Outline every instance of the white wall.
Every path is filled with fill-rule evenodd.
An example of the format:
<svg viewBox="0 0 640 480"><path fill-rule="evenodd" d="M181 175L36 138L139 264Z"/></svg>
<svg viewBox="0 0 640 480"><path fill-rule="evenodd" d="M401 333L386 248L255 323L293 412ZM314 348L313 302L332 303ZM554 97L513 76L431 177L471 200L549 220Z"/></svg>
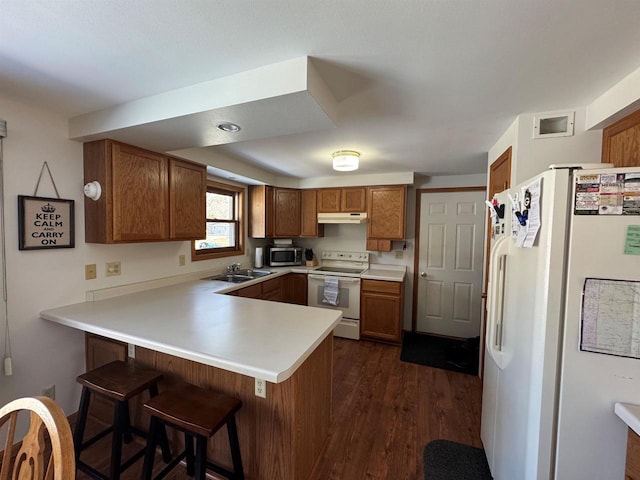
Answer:
<svg viewBox="0 0 640 480"><path fill-rule="evenodd" d="M581 163L599 163L601 159L601 146L602 134L600 130L586 131L586 107L574 108L575 113L574 136L533 139L534 113L526 113L519 115L513 123L489 151L488 158L488 168L510 145L512 148L511 185L516 185L544 171L552 164Z"/></svg>
<svg viewBox="0 0 640 480"><path fill-rule="evenodd" d="M512 157L512 185L517 184L547 169L550 164L581 163L599 163L601 159L601 151L602 131L586 131L586 107L575 108L574 136L533 139L534 114L528 113L519 116L518 143L515 163Z"/></svg>
<svg viewBox="0 0 640 480"><path fill-rule="evenodd" d="M488 183L489 174L490 170L489 169L490 165L497 159L511 146L512 152L512 164L514 158L517 158L518 154L518 145L520 118L517 117L491 148L488 153L487 180Z"/></svg>
<svg viewBox="0 0 640 480"><path fill-rule="evenodd" d="M8 122L8 135L4 142L6 235L7 261L8 311L11 330L13 365L13 376L7 377L0 373L0 405L20 396L40 394L42 387L56 384L56 398L67 414L76 411L80 392L74 378L84 370L84 345L82 332L39 319L39 312L44 309L84 301L86 291L160 278L203 270L221 269L227 264L238 261L248 265L251 241L244 256L190 263L190 242L147 243L127 245L106 245L84 244L83 171L82 144L68 140L67 119L0 97L0 117ZM75 200L75 249L18 251L17 195L32 195L42 164L46 160L51 169L61 197ZM104 263L118 260L122 261L122 276L104 277ZM98 279L84 281L84 264L97 263ZM47 176L43 176L38 196L56 196ZM187 266L178 267L178 257L181 253L187 257ZM4 339L4 313L0 325L0 340Z"/></svg>
<svg viewBox="0 0 640 480"><path fill-rule="evenodd" d="M586 128L590 130L595 129L602 129L610 125L640 108L640 67L604 93L590 104L587 108L587 113Z"/></svg>

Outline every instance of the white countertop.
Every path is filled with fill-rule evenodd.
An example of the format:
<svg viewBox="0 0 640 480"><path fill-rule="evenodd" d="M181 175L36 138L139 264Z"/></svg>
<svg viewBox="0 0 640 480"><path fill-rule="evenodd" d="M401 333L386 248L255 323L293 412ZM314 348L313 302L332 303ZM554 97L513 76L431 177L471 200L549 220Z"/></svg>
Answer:
<svg viewBox="0 0 640 480"><path fill-rule="evenodd" d="M81 330L245 375L277 383L287 380L333 329L341 317L341 311L215 294L258 283L258 280L232 285L226 282L195 280L189 282L41 311L42 318ZM270 275L259 280L266 280L280 275ZM292 269L277 272L283 275Z"/></svg>
<svg viewBox="0 0 640 480"><path fill-rule="evenodd" d="M362 279L367 279L388 281L399 282L403 282L406 271L406 266L374 264L370 264L369 269L364 272L361 276Z"/></svg>
<svg viewBox="0 0 640 480"><path fill-rule="evenodd" d="M620 417L636 434L640 435L640 405L638 405L627 403L623 403L617 402L614 407L614 411L618 417Z"/></svg>
<svg viewBox="0 0 640 480"><path fill-rule="evenodd" d="M370 264L368 269L360 275L360 278L365 279L399 282L403 282L406 272L406 266L402 265ZM303 266L274 268L266 267L271 270L279 272L282 271L298 273L311 273L321 265L310 267Z"/></svg>

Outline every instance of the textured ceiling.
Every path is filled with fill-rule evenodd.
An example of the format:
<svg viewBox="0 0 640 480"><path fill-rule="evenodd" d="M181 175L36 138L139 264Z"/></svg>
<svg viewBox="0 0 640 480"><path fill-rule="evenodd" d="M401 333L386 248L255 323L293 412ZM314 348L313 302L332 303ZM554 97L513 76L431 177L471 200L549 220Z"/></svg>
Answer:
<svg viewBox="0 0 640 480"><path fill-rule="evenodd" d="M334 127L296 133L275 136L209 147L216 155L225 154L279 173L303 178L331 176L330 153L341 148L362 151L360 173L413 172L429 175L486 172L486 152L518 114L585 106L640 65L640 2L633 0L394 0L253 0L0 0L0 93L57 112L70 118L307 55L335 100ZM279 115L289 114L284 106Z"/></svg>

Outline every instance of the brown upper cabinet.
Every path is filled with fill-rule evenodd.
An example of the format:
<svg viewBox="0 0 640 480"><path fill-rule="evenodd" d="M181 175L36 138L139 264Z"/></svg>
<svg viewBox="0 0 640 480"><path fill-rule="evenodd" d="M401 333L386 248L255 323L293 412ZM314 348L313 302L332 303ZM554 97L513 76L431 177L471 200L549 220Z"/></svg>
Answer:
<svg viewBox="0 0 640 480"><path fill-rule="evenodd" d="M169 202L170 238L184 240L201 239L206 237L206 226L204 220L206 216L206 168L202 165L169 158L169 179L170 183L169 194Z"/></svg>
<svg viewBox="0 0 640 480"><path fill-rule="evenodd" d="M102 188L102 196L96 201L85 198L85 241L89 243L119 243L182 240L194 240L205 237L206 166L186 161L111 140L100 140L84 143L84 183L98 181Z"/></svg>
<svg viewBox="0 0 640 480"><path fill-rule="evenodd" d="M614 167L621 167L640 166L640 109L608 127L603 130L602 153L602 163L612 163Z"/></svg>
<svg viewBox="0 0 640 480"><path fill-rule="evenodd" d="M301 190L275 187L264 185L256 185L249 188L250 213L249 218L249 236L253 238L278 238L299 237L301 233Z"/></svg>
<svg viewBox="0 0 640 480"><path fill-rule="evenodd" d="M406 213L406 201L407 189L406 185L398 185L394 186L376 186L367 188L367 238L368 246L370 240L401 240L405 238ZM386 246L388 242L384 242Z"/></svg>
<svg viewBox="0 0 640 480"><path fill-rule="evenodd" d="M391 251L391 240L401 240L405 238L406 204L407 185L318 189L308 189L302 190L273 187L265 185L258 185L249 187L250 212L249 217L249 237L257 238L321 237L324 233L324 225L317 224L317 213L360 212L367 211L367 250L380 251Z"/></svg>
<svg viewBox="0 0 640 480"><path fill-rule="evenodd" d="M317 209L318 213L334 213L343 212L347 213L352 212L366 212L366 187L349 187L347 188L340 188L318 189L317 200Z"/></svg>
<svg viewBox="0 0 640 480"><path fill-rule="evenodd" d="M301 191L301 237L308 237L315 238L324 236L324 224L318 224L317 215L317 190L313 189L306 189Z"/></svg>

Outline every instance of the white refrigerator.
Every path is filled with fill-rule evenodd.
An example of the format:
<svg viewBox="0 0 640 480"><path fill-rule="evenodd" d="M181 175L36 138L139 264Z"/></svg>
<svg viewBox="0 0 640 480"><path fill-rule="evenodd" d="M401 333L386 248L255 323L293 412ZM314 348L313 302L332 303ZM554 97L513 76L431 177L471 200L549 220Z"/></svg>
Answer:
<svg viewBox="0 0 640 480"><path fill-rule="evenodd" d="M624 480L627 426L614 414L614 402L640 403L640 359L631 357L640 356L640 288L636 282L640 282L640 187L640 182L640 168L572 170L559 166L498 195L496 204L505 204L504 217L494 225L490 263L486 346L484 362L481 437L494 480L554 479L559 480ZM528 215L523 228L513 209L523 216ZM583 291L586 284L587 288L583 313ZM540 227L533 236L537 216Z"/></svg>

